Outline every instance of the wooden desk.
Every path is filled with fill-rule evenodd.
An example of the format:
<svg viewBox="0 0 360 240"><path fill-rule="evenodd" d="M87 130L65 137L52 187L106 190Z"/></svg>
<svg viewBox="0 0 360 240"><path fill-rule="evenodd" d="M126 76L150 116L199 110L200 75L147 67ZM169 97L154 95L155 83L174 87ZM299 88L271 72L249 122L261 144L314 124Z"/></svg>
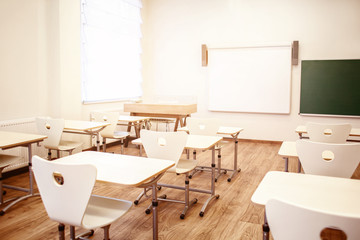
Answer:
<svg viewBox="0 0 360 240"><path fill-rule="evenodd" d="M19 198L12 202L0 211L0 215L4 215L7 210L14 205L19 202L35 195L33 191L33 179L31 167L31 163L32 153L31 144L40 142L47 138L47 136L42 135L22 133L16 132L12 132L0 131L0 149L4 150L7 149L17 147L28 147L29 171L29 189L6 185L3 185L4 187L26 192L30 193Z"/></svg>
<svg viewBox="0 0 360 240"><path fill-rule="evenodd" d="M174 166L174 162L166 160L140 157L99 152L88 151L75 154L58 159L53 161L65 163L85 163L94 165L97 169L97 181L116 183L123 185L127 185L141 188L148 187L152 187L153 211L153 239L158 239L158 223L157 200L157 182L166 170Z"/></svg>
<svg viewBox="0 0 360 240"><path fill-rule="evenodd" d="M299 125L295 130L295 131L299 136L300 139L305 138L303 135L303 134L307 134L307 130L305 125ZM356 137L360 137L360 128L352 128L350 132L349 136Z"/></svg>
<svg viewBox="0 0 360 240"><path fill-rule="evenodd" d="M124 112L130 112L130 116L137 116L156 117L171 118L175 118L176 120L175 124L174 131L177 131L178 125L182 127L186 125L186 117L189 117L193 113L197 112L197 104L168 104L136 103L128 103L124 105Z"/></svg>
<svg viewBox="0 0 360 240"><path fill-rule="evenodd" d="M215 146L224 138L216 136L193 135L188 135L187 144L186 142L185 149L189 151L190 149L195 150L203 151L210 150L212 151L211 170L211 186L210 190L206 190L200 189L189 188L190 191L198 192L203 193L210 194L210 196L204 204L199 214L202 218L206 209L211 200L219 198L219 194L215 194L215 170L216 166L215 161ZM140 137L139 139L133 140L132 143L140 146L140 155L142 155L142 143ZM174 186L163 184L158 184L167 187L174 187ZM179 186L178 189L185 189ZM194 154L194 159L196 159L196 154ZM189 153L188 157L189 159Z"/></svg>
<svg viewBox="0 0 360 240"><path fill-rule="evenodd" d="M63 132L70 133L91 135L96 135L96 139L97 151L100 151L100 143L99 132L105 128L106 126L110 125L110 123L100 122L84 121L78 120L65 120L65 124Z"/></svg>
<svg viewBox="0 0 360 240"><path fill-rule="evenodd" d="M265 206L268 200L272 198L277 198L292 202L296 204L303 205L320 211L351 215L358 218L360 217L360 210L359 206L360 198L360 181L355 179L339 178L324 176L305 174L291 173L272 171L267 173L252 196L251 201L256 204ZM269 239L269 231L263 231L264 239ZM264 221L264 230L269 229L266 220L266 215Z"/></svg>
<svg viewBox="0 0 360 240"><path fill-rule="evenodd" d="M218 165L218 174L216 177L216 181L220 176L220 175L227 172L227 171L231 171L233 172L229 178L226 180L230 183L232 179L238 172L242 171L240 170L242 169L237 167L238 143L238 135L245 129L238 127L226 127L220 126L218 131L217 134L229 136L234 140L234 160L233 169L220 168L222 167ZM178 128L178 131L185 131L189 133L188 129L185 125L185 127Z"/></svg>

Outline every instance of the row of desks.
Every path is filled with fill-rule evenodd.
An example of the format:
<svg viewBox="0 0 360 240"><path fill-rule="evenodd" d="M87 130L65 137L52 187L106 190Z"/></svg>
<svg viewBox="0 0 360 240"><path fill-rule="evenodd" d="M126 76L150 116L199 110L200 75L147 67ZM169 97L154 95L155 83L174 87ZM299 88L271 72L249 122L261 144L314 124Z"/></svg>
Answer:
<svg viewBox="0 0 360 240"><path fill-rule="evenodd" d="M157 196L156 187L157 182L165 171L174 164L166 164L168 161L161 160L161 164L157 160L140 157L94 152L83 152L55 160L60 162L64 161L88 163L93 164L98 168L98 180L110 182L137 187L151 186L153 190L153 201L157 201ZM29 180L30 186L28 190L29 194L12 203L2 210L2 215L9 208L18 202L24 199L35 195L33 192L33 180L31 168L31 144L40 142L46 138L46 136L28 134L5 132L0 132L1 145L0 146L1 149L7 149L12 147L27 146L29 154ZM219 143L223 138L214 136L202 136L190 135L188 139L187 147L193 149L197 149L202 151L207 150L212 150L212 154L211 167L212 169L210 190L194 189L190 190L205 193L210 195L204 205L199 215L203 215L209 203L214 199L220 197L215 192L215 145ZM66 121L66 132L79 133L88 133L103 127L93 122L89 122L75 121ZM157 240L157 211L155 206L154 210L153 223L154 234L153 238ZM234 131L220 131L224 134L229 133ZM148 166L150 163L151 167Z"/></svg>
<svg viewBox="0 0 360 240"><path fill-rule="evenodd" d="M299 174L301 171L301 164L298 160L298 173L288 173L288 161L290 157L298 157L296 149L296 142L284 141L281 146L278 152L279 156L283 157L285 161L285 172L272 171L267 173L253 194L251 199L253 203L263 206L272 198L278 198L302 206L306 206L324 212L329 212L333 214L352 216L358 218L360 217L360 208L358 207L360 199L360 181L356 179L351 179L323 176L304 174ZM265 214L263 229L263 239L269 239L269 227ZM306 126L298 126L295 131L303 139L307 133ZM360 137L360 129L353 128L349 134L353 137Z"/></svg>

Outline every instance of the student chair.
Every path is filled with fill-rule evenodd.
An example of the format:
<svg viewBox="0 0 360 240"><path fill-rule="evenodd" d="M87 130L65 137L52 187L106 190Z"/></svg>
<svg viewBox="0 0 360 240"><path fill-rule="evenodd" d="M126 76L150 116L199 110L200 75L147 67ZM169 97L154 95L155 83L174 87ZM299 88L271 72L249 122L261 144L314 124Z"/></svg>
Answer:
<svg viewBox="0 0 360 240"><path fill-rule="evenodd" d="M120 114L117 112L93 112L92 115L92 119L97 122L106 122L111 124L107 126L100 132L103 142L103 151L106 152L106 139L108 138L113 139L120 140L121 144L121 152L123 155L124 149L124 139L126 139L129 135L129 133L127 132L120 131L116 131L116 129Z"/></svg>
<svg viewBox="0 0 360 240"><path fill-rule="evenodd" d="M309 137L311 141L319 142L332 143L345 143L349 136L350 130L351 132L352 126L349 124L326 124L314 123L310 122L308 123L307 123L306 127Z"/></svg>
<svg viewBox="0 0 360 240"><path fill-rule="evenodd" d="M182 159L181 160L181 156L187 141L187 134L184 132L161 132L146 130L141 130L140 135L141 140L145 151L147 155L147 157L174 161L175 162L175 166L166 171L168 172L185 175L185 188L182 187L164 184L158 184L158 186L168 187L172 188L181 189L185 189L185 200L183 201L168 199L166 199L166 195L158 200L181 203L186 204L179 218L184 219L187 211L189 207L197 202L196 198L190 201L189 198L189 172L195 169L197 162L196 160ZM150 206L146 211L146 213L150 213ZM137 198L140 199L143 194ZM146 190L143 191L146 193Z"/></svg>
<svg viewBox="0 0 360 240"><path fill-rule="evenodd" d="M335 234L341 239L353 240L360 239L360 218L353 217L348 214L336 215L330 212L322 211L306 206L301 205L282 200L274 199L270 199L266 204L265 211L270 230L275 240L307 240L330 239L332 238L326 238L326 234L330 233Z"/></svg>
<svg viewBox="0 0 360 240"><path fill-rule="evenodd" d="M51 150L56 150L58 159L60 156L60 151L66 151L71 155L73 150L78 147L82 146L83 142L69 141L61 140L62 135L64 127L65 121L64 119L41 118L36 118L36 122L38 133L42 135L46 135L48 137L44 141L44 147L48 149L48 159L51 160Z"/></svg>
<svg viewBox="0 0 360 240"><path fill-rule="evenodd" d="M352 176L358 165L360 160L360 143L345 143L341 144L327 143L323 143L304 140L297 140L296 145L297 152L300 161L306 174L310 174L330 176L337 177L349 178Z"/></svg>
<svg viewBox="0 0 360 240"><path fill-rule="evenodd" d="M197 118L189 117L191 118L187 118L187 129L188 127L189 134L196 135L216 136L220 126L220 122L219 119L211 118ZM218 173L215 178L215 182L216 182L223 172L221 172L221 151L222 145L220 144L215 146L215 149L218 153L218 162L217 171ZM208 167L199 166L190 176L190 178L199 170L203 170ZM196 151L193 152L194 158L196 158Z"/></svg>
<svg viewBox="0 0 360 240"><path fill-rule="evenodd" d="M21 157L4 154L0 154L0 205L4 204L3 195L7 192L3 190L2 175L3 170L10 165L20 159L21 159ZM5 202L10 201L13 199L10 199Z"/></svg>
<svg viewBox="0 0 360 240"><path fill-rule="evenodd" d="M32 160L34 174L40 194L42 200L48 215L50 219L59 223L59 239L64 239L64 225L70 225L70 235L71 239L75 239L75 227L81 227L88 230L100 227L104 229L104 239L108 240L110 224L117 220L127 212L133 204L129 201L92 195L92 191L96 180L97 169L93 165L87 164L82 164L60 163L45 160L35 155ZM93 230L85 234L90 236L95 232Z"/></svg>

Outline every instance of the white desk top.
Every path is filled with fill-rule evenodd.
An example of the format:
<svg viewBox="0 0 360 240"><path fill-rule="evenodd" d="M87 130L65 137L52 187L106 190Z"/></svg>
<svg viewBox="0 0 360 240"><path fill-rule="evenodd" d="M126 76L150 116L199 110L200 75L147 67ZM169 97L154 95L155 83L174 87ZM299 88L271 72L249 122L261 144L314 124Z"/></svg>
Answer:
<svg viewBox="0 0 360 240"><path fill-rule="evenodd" d="M301 134L306 134L307 132L306 126L304 125L300 125L295 129L296 133ZM360 128L352 128L350 132L349 136L355 136L360 137Z"/></svg>
<svg viewBox="0 0 360 240"><path fill-rule="evenodd" d="M279 198L320 210L329 213L339 213L349 215L349 216L360 217L360 209L359 205L360 199L360 180L322 176L316 175L272 171L267 173L253 194L251 199L254 204L265 205L270 198Z"/></svg>
<svg viewBox="0 0 360 240"><path fill-rule="evenodd" d="M188 135L187 142L185 148L186 149L206 150L210 149L217 144L223 139L222 137L214 136L193 135L192 135ZM139 138L132 141L132 143L136 145L142 145L141 139Z"/></svg>
<svg viewBox="0 0 360 240"><path fill-rule="evenodd" d="M85 121L77 120L65 120L65 124L64 129L66 131L91 131L100 128L110 125L110 123L100 122Z"/></svg>
<svg viewBox="0 0 360 240"><path fill-rule="evenodd" d="M188 135L187 142L185 146L186 149L206 150L210 149L220 142L221 142L223 138L222 137L214 136L193 135Z"/></svg>
<svg viewBox="0 0 360 240"><path fill-rule="evenodd" d="M43 141L43 140L48 137L44 135L30 134L26 133L14 132L0 131L0 148L3 149L19 146L30 143L33 143Z"/></svg>
<svg viewBox="0 0 360 240"><path fill-rule="evenodd" d="M243 131L245 129L238 127L226 127L220 126L218 131L217 134L230 135L234 135L239 133ZM180 131L184 131L188 132L188 128L186 126L184 127L179 128L176 130Z"/></svg>
<svg viewBox="0 0 360 240"><path fill-rule="evenodd" d="M150 117L135 116L121 115L119 117L119 122L136 122L150 120Z"/></svg>
<svg viewBox="0 0 360 240"><path fill-rule="evenodd" d="M297 151L296 148L296 142L286 141L284 141L281 146L278 152L278 156L279 155L283 157L298 157Z"/></svg>
<svg viewBox="0 0 360 240"><path fill-rule="evenodd" d="M168 169L174 166L174 162L172 161L134 156L115 154L101 152L87 151L68 156L55 160L55 162L72 163L87 163L96 166L97 170L97 180L100 181L116 183L126 185L137 186L147 182L154 177L164 172Z"/></svg>

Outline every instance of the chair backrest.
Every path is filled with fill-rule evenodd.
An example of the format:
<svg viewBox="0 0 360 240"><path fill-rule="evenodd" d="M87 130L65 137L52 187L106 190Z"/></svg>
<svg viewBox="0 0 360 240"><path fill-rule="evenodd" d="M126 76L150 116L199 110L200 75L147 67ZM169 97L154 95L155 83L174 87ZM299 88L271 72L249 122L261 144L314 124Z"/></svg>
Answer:
<svg viewBox="0 0 360 240"><path fill-rule="evenodd" d="M211 118L194 118L190 117L192 118L187 118L186 123L187 121L186 125L189 131L189 134L197 135L201 135L214 136L216 135L219 129L220 125L220 121L219 119Z"/></svg>
<svg viewBox="0 0 360 240"><path fill-rule="evenodd" d="M65 120L63 119L42 118L39 117L37 118L36 119L36 123L37 129L39 134L44 135L48 136L47 137L44 141L45 148L46 147L51 147L55 148L59 145L63 131L65 122Z"/></svg>
<svg viewBox="0 0 360 240"><path fill-rule="evenodd" d="M357 218L345 215L335 215L328 212L323 212L318 210L277 199L270 199L266 204L266 215L271 232L275 240L308 240L329 239L327 238L320 238L320 236L325 229L334 229L340 236L345 234L347 238L335 238L338 239L344 239L353 240L360 239L360 218Z"/></svg>
<svg viewBox="0 0 360 240"><path fill-rule="evenodd" d="M321 142L332 143L345 143L349 136L352 127L351 124L324 124L308 122L306 126L307 132L311 141Z"/></svg>
<svg viewBox="0 0 360 240"><path fill-rule="evenodd" d="M37 156L33 156L32 161L33 170L38 188L43 202L49 217L51 219L58 222L75 226L82 226L82 220L89 201L96 178L97 170L95 166L87 164L82 164L60 163L45 160Z"/></svg>
<svg viewBox="0 0 360 240"><path fill-rule="evenodd" d="M100 133L102 137L111 138L114 136L115 129L116 129L120 114L119 112L94 112L93 111L92 116L95 122L103 122L110 123L110 125L109 125L103 129Z"/></svg>
<svg viewBox="0 0 360 240"><path fill-rule="evenodd" d="M358 165L360 160L360 143L345 143L341 144L327 143L314 142L306 140L298 140L296 143L296 148L299 159L306 174L311 174L328 176L348 178L352 176Z"/></svg>
<svg viewBox="0 0 360 240"><path fill-rule="evenodd" d="M174 161L176 166L181 156L183 151L186 144L188 135L184 131L174 132L160 132L147 130L143 129L140 133L140 137L144 148L146 153L149 158L155 158L169 160Z"/></svg>

